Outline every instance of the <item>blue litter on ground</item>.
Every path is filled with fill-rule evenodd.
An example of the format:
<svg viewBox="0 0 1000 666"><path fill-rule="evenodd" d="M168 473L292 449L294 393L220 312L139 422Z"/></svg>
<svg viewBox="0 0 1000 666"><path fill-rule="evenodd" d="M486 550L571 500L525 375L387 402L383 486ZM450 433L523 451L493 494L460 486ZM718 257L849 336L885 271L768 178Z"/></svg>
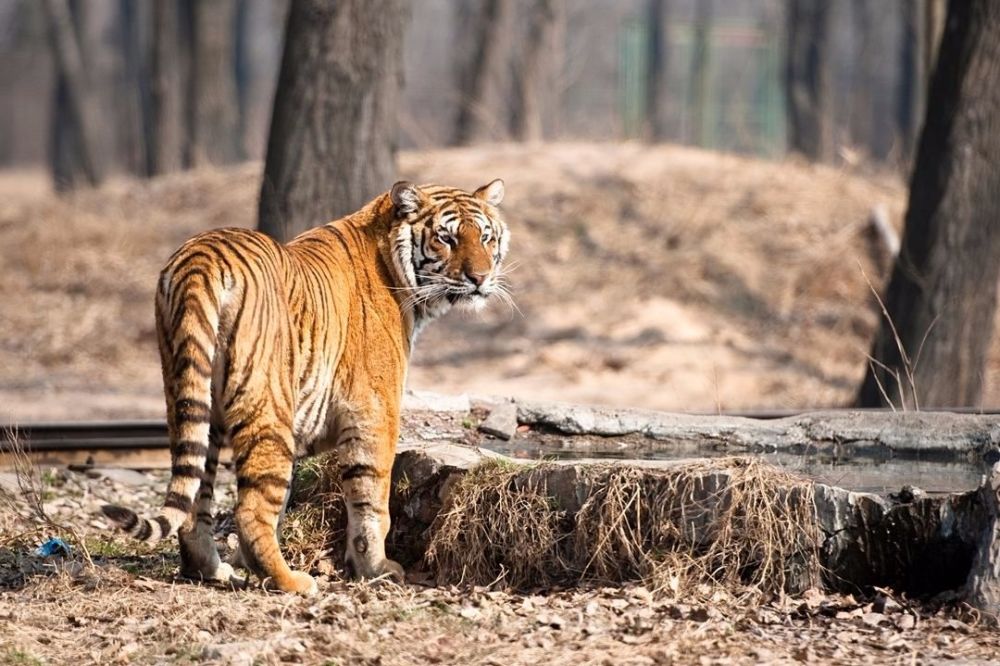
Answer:
<svg viewBox="0 0 1000 666"><path fill-rule="evenodd" d="M46 557L59 556L68 555L71 551L71 547L62 539L58 537L52 537L39 546L34 552L35 556Z"/></svg>

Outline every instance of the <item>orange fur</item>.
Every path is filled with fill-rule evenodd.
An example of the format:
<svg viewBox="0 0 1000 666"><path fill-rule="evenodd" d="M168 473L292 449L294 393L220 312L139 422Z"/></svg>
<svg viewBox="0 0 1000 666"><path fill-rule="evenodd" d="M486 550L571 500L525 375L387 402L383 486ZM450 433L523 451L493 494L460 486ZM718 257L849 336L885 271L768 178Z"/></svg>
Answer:
<svg viewBox="0 0 1000 666"><path fill-rule="evenodd" d="M507 246L507 230L496 208L503 194L502 182L495 181L471 194L457 189L400 183L354 214L306 232L284 246L257 232L237 229L212 230L188 241L173 255L161 275L155 306L173 462L167 496L161 514L148 521L121 507L105 507L105 513L139 539L154 540L179 533L184 574L223 581L234 575L231 567L220 562L211 538L211 503L219 446L230 443L239 483L235 517L243 563L279 590L310 593L316 586L309 574L290 570L281 554L276 535L296 457L335 448L342 470L342 484L348 511L347 567L358 577L403 576L400 566L385 556L390 474L399 432L400 405L412 343L422 326L455 304L480 305L492 292L504 292L499 271Z"/></svg>

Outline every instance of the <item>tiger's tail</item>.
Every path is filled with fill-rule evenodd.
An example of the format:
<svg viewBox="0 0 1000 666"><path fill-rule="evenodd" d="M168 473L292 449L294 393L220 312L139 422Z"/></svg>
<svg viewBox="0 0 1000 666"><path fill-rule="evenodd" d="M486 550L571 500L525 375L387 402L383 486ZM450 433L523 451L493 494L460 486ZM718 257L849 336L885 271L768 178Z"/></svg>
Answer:
<svg viewBox="0 0 1000 666"><path fill-rule="evenodd" d="M164 270L156 299L156 323L161 353L171 443L171 476L163 505L158 515L150 520L125 507L108 505L102 507L102 512L122 530L141 541L153 543L173 535L192 515L195 499L203 478L210 447L211 395L212 372L220 318L220 289L213 279L211 270L187 270L192 263L180 257ZM171 284L171 275L182 273L176 283Z"/></svg>

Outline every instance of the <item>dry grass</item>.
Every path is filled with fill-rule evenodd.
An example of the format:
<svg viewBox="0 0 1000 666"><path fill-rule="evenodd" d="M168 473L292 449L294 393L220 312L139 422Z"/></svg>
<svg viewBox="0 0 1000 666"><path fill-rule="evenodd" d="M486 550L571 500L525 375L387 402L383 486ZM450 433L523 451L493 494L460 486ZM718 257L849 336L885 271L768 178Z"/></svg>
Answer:
<svg viewBox="0 0 1000 666"><path fill-rule="evenodd" d="M0 552L20 552L31 544L36 546L52 535L63 537L70 549L69 560L78 564L74 568L78 570L84 567L93 569L93 562L86 541L74 526L60 522L51 517L45 507L46 488L39 469L34 465L25 451L24 443L15 429L10 429L3 433L11 472L16 475L19 492L15 493L0 486L0 538Z"/></svg>
<svg viewBox="0 0 1000 666"><path fill-rule="evenodd" d="M281 525L282 550L289 564L294 568L314 572L322 564L340 560L346 536L346 514L343 495L340 489L338 469L333 455L325 454L299 461L296 471L292 494L286 514ZM333 573L333 567L324 565L324 573Z"/></svg>
<svg viewBox="0 0 1000 666"><path fill-rule="evenodd" d="M811 484L755 460L735 458L721 461L686 464L662 471L615 466L575 467L545 466L527 469L492 464L471 472L458 484L433 528L426 557L442 581L490 584L499 581L516 588L585 582L616 583L639 580L664 593L685 593L703 582L767 595L819 585L819 532L814 515ZM546 482L568 474L571 469L571 492L581 504L577 512L560 505ZM558 495L565 500L568 491L564 485Z"/></svg>

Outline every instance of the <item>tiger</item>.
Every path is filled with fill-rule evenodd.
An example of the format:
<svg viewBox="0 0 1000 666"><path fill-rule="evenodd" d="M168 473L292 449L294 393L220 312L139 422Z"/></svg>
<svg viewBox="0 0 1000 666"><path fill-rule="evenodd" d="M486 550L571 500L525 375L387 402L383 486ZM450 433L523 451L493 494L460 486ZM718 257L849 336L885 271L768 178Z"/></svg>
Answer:
<svg viewBox="0 0 1000 666"><path fill-rule="evenodd" d="M182 577L246 584L235 572L234 563L262 579L265 588L306 595L318 591L310 573L290 569L279 548L278 527L288 498L294 462L301 457L334 450L347 512L344 568L349 577L404 580L404 570L384 552L389 527L390 475L400 431L401 404L411 351L422 328L454 307L480 310L491 297L511 298L502 267L509 245L508 229L498 209L506 190L498 178L473 191L401 181L353 214L303 232L285 245L253 229L227 228L204 232L187 241L171 257L159 276L155 309L171 454L171 474L163 504L155 518L145 518L122 506L106 505L101 509L117 528L147 543L178 535ZM238 491L233 513L239 547L231 562L222 562L212 537L214 484L221 446L230 446Z"/></svg>

